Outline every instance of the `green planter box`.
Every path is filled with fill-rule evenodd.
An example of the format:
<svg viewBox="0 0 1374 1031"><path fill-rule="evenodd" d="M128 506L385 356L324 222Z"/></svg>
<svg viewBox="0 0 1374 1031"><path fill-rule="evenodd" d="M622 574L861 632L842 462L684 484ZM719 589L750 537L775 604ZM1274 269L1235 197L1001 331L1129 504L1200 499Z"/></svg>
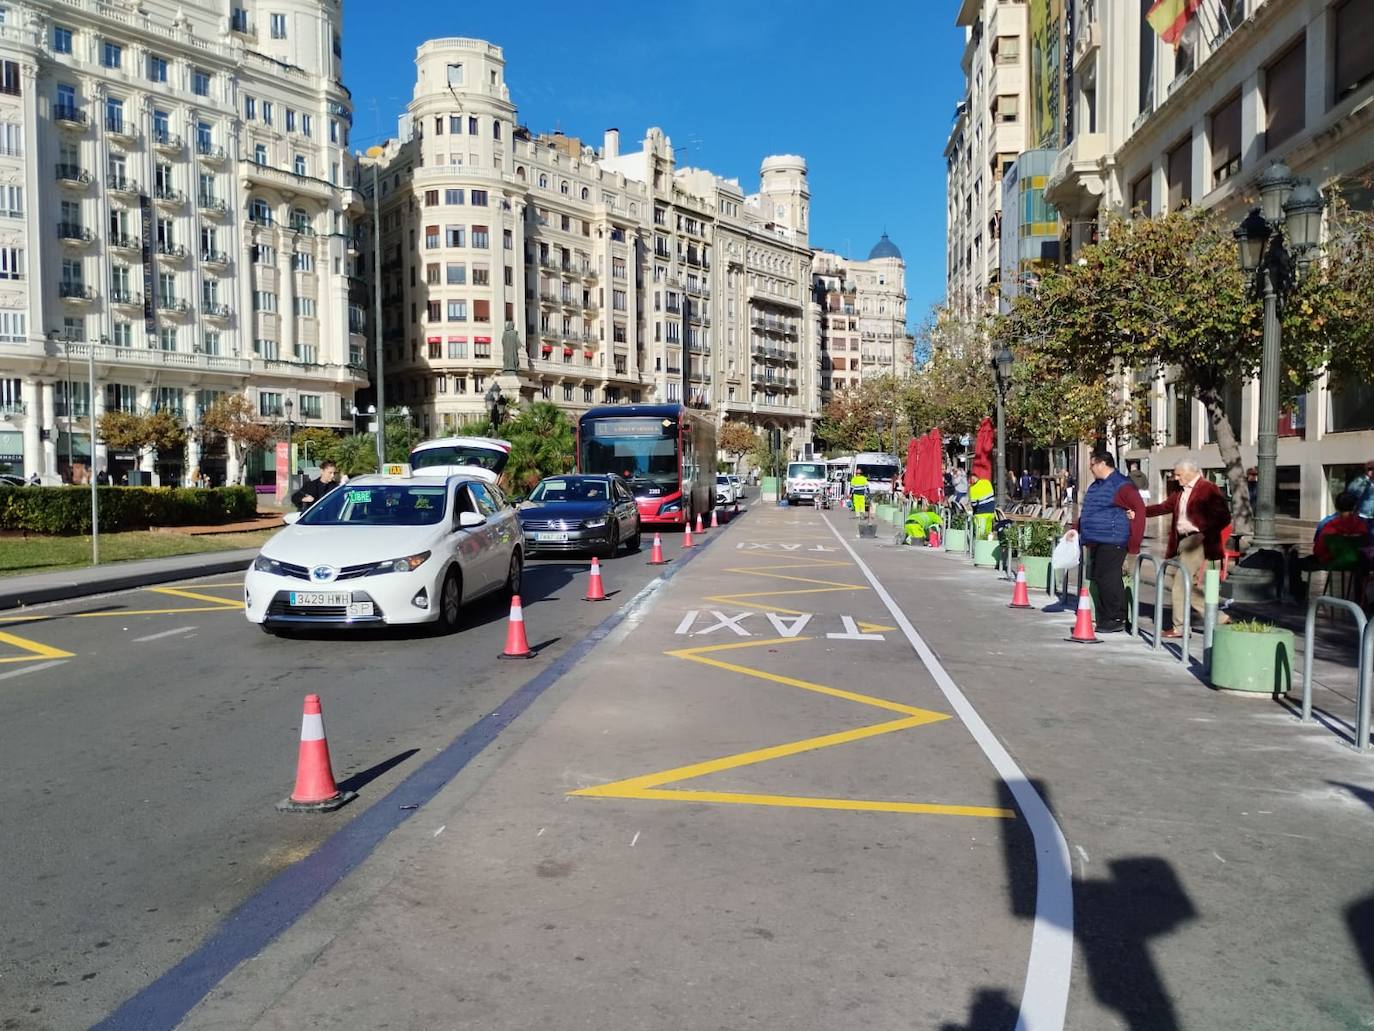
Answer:
<svg viewBox="0 0 1374 1031"><path fill-rule="evenodd" d="M1050 557L1022 556L1017 561L1025 567L1027 585L1030 590L1053 593L1050 582Z"/></svg>
<svg viewBox="0 0 1374 1031"><path fill-rule="evenodd" d="M982 567L995 567L1000 557L1000 543L995 540L980 540L976 539L973 543L973 561L975 566Z"/></svg>
<svg viewBox="0 0 1374 1031"><path fill-rule="evenodd" d="M968 545L966 531L962 529L951 529L944 532L942 539L944 550L955 552L966 552Z"/></svg>
<svg viewBox="0 0 1374 1031"><path fill-rule="evenodd" d="M1294 648L1294 634L1290 631L1276 627L1265 633L1239 631L1224 625L1215 627L1211 659L1211 686L1218 689L1264 696L1285 694L1291 689Z"/></svg>

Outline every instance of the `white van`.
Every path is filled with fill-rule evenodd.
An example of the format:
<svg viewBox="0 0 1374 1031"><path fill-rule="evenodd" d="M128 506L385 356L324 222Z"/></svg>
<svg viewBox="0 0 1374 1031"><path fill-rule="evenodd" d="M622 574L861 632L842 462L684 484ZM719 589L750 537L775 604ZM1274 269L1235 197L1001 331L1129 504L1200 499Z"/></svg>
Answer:
<svg viewBox="0 0 1374 1031"><path fill-rule="evenodd" d="M827 468L823 461L795 461L789 463L785 480L784 495L789 504L812 503L816 495L826 490Z"/></svg>

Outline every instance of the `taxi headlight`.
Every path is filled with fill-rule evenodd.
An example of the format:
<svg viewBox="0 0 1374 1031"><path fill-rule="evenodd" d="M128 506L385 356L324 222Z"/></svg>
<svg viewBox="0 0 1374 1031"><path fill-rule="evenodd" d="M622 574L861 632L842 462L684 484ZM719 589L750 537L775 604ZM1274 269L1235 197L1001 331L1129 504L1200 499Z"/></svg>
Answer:
<svg viewBox="0 0 1374 1031"><path fill-rule="evenodd" d="M604 514L603 516L583 520L582 527L586 529L594 529L604 527L607 523L607 518Z"/></svg>
<svg viewBox="0 0 1374 1031"><path fill-rule="evenodd" d="M396 572L401 573L413 571L425 562L430 556L432 552L427 551L406 557L378 563L367 575L375 575Z"/></svg>
<svg viewBox="0 0 1374 1031"><path fill-rule="evenodd" d="M276 560L271 559L261 554L254 559L253 570L272 573L280 573L280 563Z"/></svg>

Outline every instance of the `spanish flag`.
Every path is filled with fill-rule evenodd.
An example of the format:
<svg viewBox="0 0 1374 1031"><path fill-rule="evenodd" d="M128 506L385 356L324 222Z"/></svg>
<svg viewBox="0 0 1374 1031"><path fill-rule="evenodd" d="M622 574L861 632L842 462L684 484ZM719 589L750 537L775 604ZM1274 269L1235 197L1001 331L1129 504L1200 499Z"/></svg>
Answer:
<svg viewBox="0 0 1374 1031"><path fill-rule="evenodd" d="M1203 0L1157 0L1146 13L1146 20L1163 41L1176 46L1186 25L1201 5Z"/></svg>

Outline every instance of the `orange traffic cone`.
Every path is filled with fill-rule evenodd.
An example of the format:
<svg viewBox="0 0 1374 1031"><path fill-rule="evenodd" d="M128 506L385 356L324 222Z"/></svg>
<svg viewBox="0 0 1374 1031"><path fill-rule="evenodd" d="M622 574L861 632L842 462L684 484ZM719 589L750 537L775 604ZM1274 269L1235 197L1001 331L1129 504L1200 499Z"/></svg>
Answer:
<svg viewBox="0 0 1374 1031"><path fill-rule="evenodd" d="M607 599L603 586L598 558L593 557L591 567L588 594L581 600L588 601L603 601Z"/></svg>
<svg viewBox="0 0 1374 1031"><path fill-rule="evenodd" d="M696 517L696 533L701 534L705 532L702 515L699 512Z"/></svg>
<svg viewBox="0 0 1374 1031"><path fill-rule="evenodd" d="M710 528L714 529L718 528L717 510L713 508L711 515Z"/></svg>
<svg viewBox="0 0 1374 1031"><path fill-rule="evenodd" d="M1031 608L1030 604L1024 564L1019 564L1016 576L1012 600L1009 607L1016 608Z"/></svg>
<svg viewBox="0 0 1374 1031"><path fill-rule="evenodd" d="M340 791L334 780L322 716L320 697L314 693L305 697L295 786L290 796L275 805L278 810L289 812L325 812L335 810L357 796L353 791Z"/></svg>
<svg viewBox="0 0 1374 1031"><path fill-rule="evenodd" d="M660 565L667 564L667 560L663 557L661 536L659 532L655 532L652 545L651 556L648 564L653 565Z"/></svg>
<svg viewBox="0 0 1374 1031"><path fill-rule="evenodd" d="M681 546L684 549L691 549L694 545L692 535L692 530L690 520L684 523L684 529L683 540Z"/></svg>
<svg viewBox="0 0 1374 1031"><path fill-rule="evenodd" d="M1088 585L1084 585L1080 590L1080 594L1075 624L1070 640L1077 643L1102 643L1095 635L1092 613L1091 602Z"/></svg>
<svg viewBox="0 0 1374 1031"><path fill-rule="evenodd" d="M526 659L533 658L535 654L530 648L526 637L521 600L519 595L512 596L509 618L507 638L504 652L498 657L502 659Z"/></svg>

